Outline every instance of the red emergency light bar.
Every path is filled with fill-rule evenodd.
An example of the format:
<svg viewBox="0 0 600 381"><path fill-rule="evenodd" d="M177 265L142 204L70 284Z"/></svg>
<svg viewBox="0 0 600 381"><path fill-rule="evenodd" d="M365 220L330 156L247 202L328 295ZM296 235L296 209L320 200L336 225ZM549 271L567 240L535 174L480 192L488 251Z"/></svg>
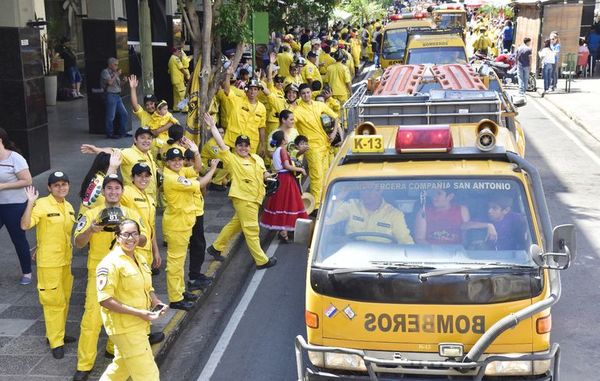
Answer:
<svg viewBox="0 0 600 381"><path fill-rule="evenodd" d="M449 152L453 147L452 137L449 125L429 125L425 126L403 126L399 127L396 138L395 147L396 151L400 153L417 152Z"/></svg>
<svg viewBox="0 0 600 381"><path fill-rule="evenodd" d="M395 14L390 16L389 19L393 21L395 20L410 19L421 19L427 17L427 12L417 12L415 13L409 13Z"/></svg>

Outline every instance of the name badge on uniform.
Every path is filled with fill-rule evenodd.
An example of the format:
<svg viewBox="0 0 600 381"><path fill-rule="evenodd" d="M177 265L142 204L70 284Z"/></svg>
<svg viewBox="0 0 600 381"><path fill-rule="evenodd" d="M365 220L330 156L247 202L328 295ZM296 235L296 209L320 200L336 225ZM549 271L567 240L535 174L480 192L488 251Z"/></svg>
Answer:
<svg viewBox="0 0 600 381"><path fill-rule="evenodd" d="M352 220L357 221L364 222L364 218L363 218L359 216L353 215L352 218Z"/></svg>
<svg viewBox="0 0 600 381"><path fill-rule="evenodd" d="M377 222L377 226L387 228L391 228L391 224L386 223L382 222Z"/></svg>
<svg viewBox="0 0 600 381"><path fill-rule="evenodd" d="M134 201L143 202L147 201L146 200L142 198L134 198Z"/></svg>
<svg viewBox="0 0 600 381"><path fill-rule="evenodd" d="M60 216L60 213L51 213L47 214L47 217L55 217Z"/></svg>

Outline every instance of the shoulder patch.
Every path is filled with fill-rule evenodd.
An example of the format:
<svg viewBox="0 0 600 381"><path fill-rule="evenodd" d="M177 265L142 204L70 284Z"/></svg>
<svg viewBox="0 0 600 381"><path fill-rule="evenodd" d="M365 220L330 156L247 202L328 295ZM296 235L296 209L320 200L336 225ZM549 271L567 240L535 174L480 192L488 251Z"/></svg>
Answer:
<svg viewBox="0 0 600 381"><path fill-rule="evenodd" d="M86 217L82 215L79 219L76 227L76 231L79 232L85 226L87 222L87 218Z"/></svg>
<svg viewBox="0 0 600 381"><path fill-rule="evenodd" d="M105 274L101 275L97 275L96 281L97 285L97 290L100 291L106 286L107 282L107 275Z"/></svg>
<svg viewBox="0 0 600 381"><path fill-rule="evenodd" d="M187 179L187 178L183 176L179 176L177 180L178 182L187 186L189 186L191 185L191 181Z"/></svg>

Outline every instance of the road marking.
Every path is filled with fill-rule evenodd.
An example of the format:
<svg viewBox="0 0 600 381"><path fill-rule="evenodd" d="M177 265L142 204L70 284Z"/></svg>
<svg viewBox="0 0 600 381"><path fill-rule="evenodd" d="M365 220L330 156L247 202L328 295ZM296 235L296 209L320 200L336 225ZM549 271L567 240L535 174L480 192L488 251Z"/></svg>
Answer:
<svg viewBox="0 0 600 381"><path fill-rule="evenodd" d="M575 145L579 147L581 151L589 157L600 167L600 158L581 141L575 134L565 127L556 121L556 119L561 119L570 124L575 125L573 121L555 113L549 111L539 104L539 101L536 100L533 104L537 109L566 135Z"/></svg>
<svg viewBox="0 0 600 381"><path fill-rule="evenodd" d="M239 303L236 307L227 325L197 380L202 381L208 380L212 377L234 334L239 324L255 294L265 274L270 269L255 271L246 290ZM266 254L270 259L276 251L279 245L279 240L274 240L267 250Z"/></svg>

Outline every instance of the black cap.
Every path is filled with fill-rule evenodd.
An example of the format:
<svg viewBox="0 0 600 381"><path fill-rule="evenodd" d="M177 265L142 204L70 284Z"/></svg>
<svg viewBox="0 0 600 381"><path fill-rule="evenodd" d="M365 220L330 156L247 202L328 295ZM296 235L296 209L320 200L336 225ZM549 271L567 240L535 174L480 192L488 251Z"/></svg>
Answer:
<svg viewBox="0 0 600 381"><path fill-rule="evenodd" d="M184 155L181 149L177 148L172 148L167 151L165 156L166 160L172 160L176 158L184 158Z"/></svg>
<svg viewBox="0 0 600 381"><path fill-rule="evenodd" d="M153 95L152 94L149 94L145 95L143 100L145 104L147 102L152 102L156 103L157 102L157 98Z"/></svg>
<svg viewBox="0 0 600 381"><path fill-rule="evenodd" d="M99 225L103 226L104 231L114 232L119 224L125 217L122 210L118 207L109 207L102 210L98 216L96 221Z"/></svg>
<svg viewBox="0 0 600 381"><path fill-rule="evenodd" d="M187 149L184 153L184 158L186 159L193 160L196 154L189 149Z"/></svg>
<svg viewBox="0 0 600 381"><path fill-rule="evenodd" d="M307 55L308 58L317 57L317 54L311 51L309 51Z"/></svg>
<svg viewBox="0 0 600 381"><path fill-rule="evenodd" d="M175 125L170 126L168 130L168 134L169 138L170 139L174 142L180 140L184 135L184 129L181 125L177 124L173 124Z"/></svg>
<svg viewBox="0 0 600 381"><path fill-rule="evenodd" d="M280 75L276 75L274 78L274 82L278 82L283 83L285 81L285 77Z"/></svg>
<svg viewBox="0 0 600 381"><path fill-rule="evenodd" d="M105 176L102 185L103 190L110 182L114 181L118 182L122 187L123 185L123 181L121 177L117 174L112 174Z"/></svg>
<svg viewBox="0 0 600 381"><path fill-rule="evenodd" d="M143 173L147 173L152 176L152 172L150 167L145 163L136 163L132 168L132 177L136 175L139 175Z"/></svg>
<svg viewBox="0 0 600 381"><path fill-rule="evenodd" d="M55 171L49 175L48 181L48 185L51 185L59 181L65 181L68 183L70 182L68 176L64 173L60 171Z"/></svg>
<svg viewBox="0 0 600 381"><path fill-rule="evenodd" d="M236 146L243 143L250 145L250 140L248 136L244 135L239 135L236 139L235 144Z"/></svg>
<svg viewBox="0 0 600 381"><path fill-rule="evenodd" d="M149 128L141 127L135 131L134 136L136 138L143 134L147 134L153 137L153 135L150 129Z"/></svg>

